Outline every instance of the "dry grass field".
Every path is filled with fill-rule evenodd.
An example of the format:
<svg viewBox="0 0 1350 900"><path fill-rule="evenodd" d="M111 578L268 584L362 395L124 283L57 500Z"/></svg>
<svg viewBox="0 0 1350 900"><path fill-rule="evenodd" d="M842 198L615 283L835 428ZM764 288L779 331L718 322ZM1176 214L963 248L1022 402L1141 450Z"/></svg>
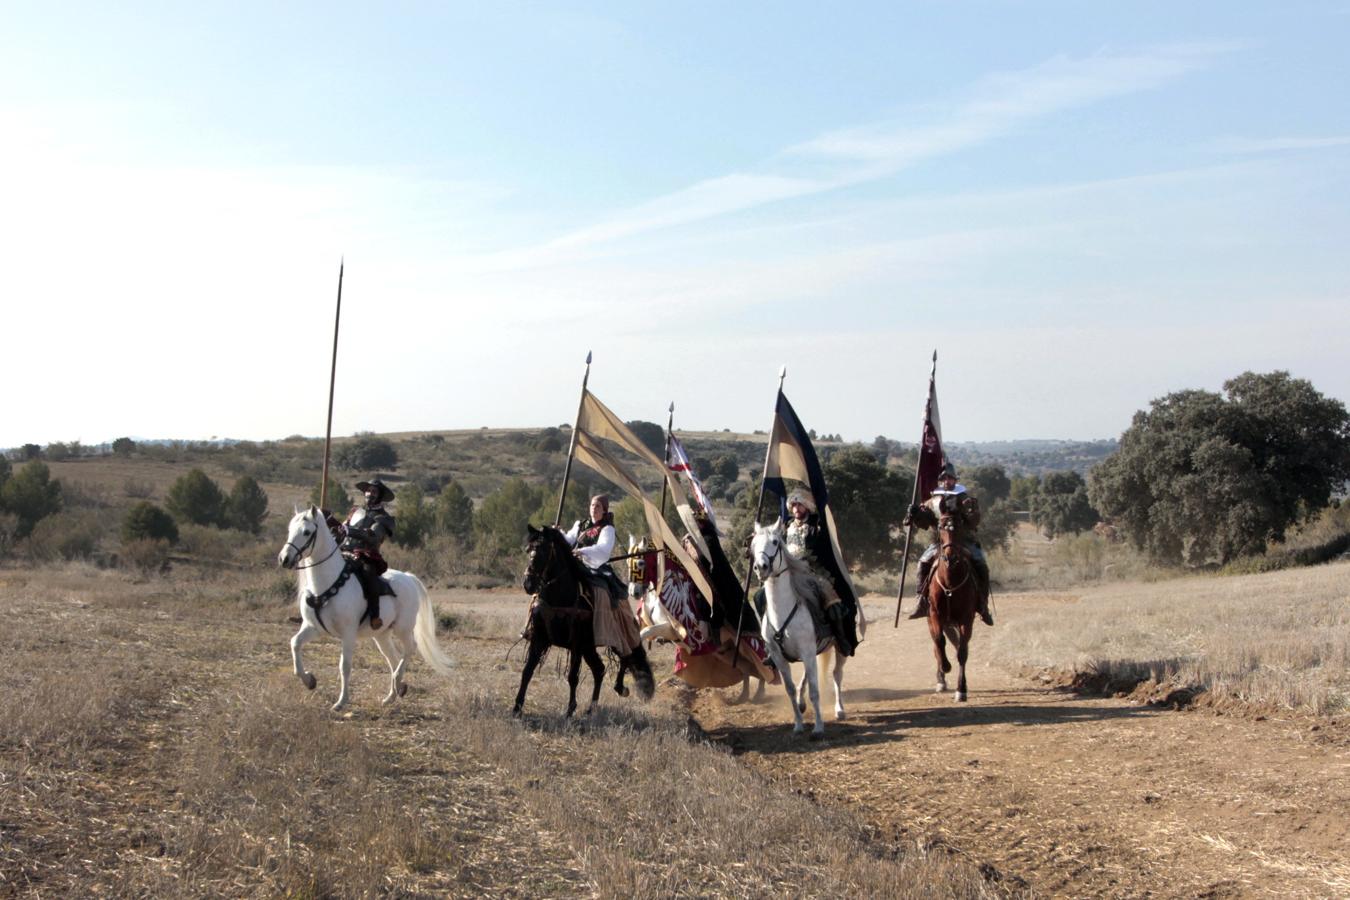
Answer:
<svg viewBox="0 0 1350 900"><path fill-rule="evenodd" d="M309 656L320 686L309 694L289 672L287 583L271 574L253 576L244 587L225 575L190 574L146 580L86 566L0 570L0 606L8 615L0 639L0 722L0 894L23 896L783 896L982 896L992 891L972 864L886 840L850 810L813 801L809 792L743 767L725 748L707 742L668 689L648 708L606 692L603 710L587 721L562 721L565 686L549 662L533 684L523 722L508 717L521 657L508 655L524 598L512 593L439 593L442 618L454 626L441 640L458 664L457 677L440 681L414 662L409 696L391 709L379 706L388 676L372 646L357 656L353 712L334 716L336 644L318 642Z"/></svg>

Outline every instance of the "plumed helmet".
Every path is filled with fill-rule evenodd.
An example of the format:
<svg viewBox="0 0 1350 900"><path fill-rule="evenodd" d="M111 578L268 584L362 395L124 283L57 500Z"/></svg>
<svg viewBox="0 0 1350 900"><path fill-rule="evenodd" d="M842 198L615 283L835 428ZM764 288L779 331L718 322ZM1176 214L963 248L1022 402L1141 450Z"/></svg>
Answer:
<svg viewBox="0 0 1350 900"><path fill-rule="evenodd" d="M943 467L939 478L950 478L954 480L957 479L957 472L953 464L949 462L943 464Z"/></svg>

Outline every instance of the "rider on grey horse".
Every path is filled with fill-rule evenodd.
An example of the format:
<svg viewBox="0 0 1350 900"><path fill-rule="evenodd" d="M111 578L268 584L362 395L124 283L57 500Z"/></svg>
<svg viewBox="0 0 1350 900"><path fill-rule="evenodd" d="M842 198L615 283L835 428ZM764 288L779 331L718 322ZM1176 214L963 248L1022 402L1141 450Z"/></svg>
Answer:
<svg viewBox="0 0 1350 900"><path fill-rule="evenodd" d="M980 512L977 500L957 480L956 470L952 464L946 463L933 494L921 505L912 505L904 522L922 528L936 528L943 515L953 516L955 527L954 538L956 542L965 546L972 559L980 589L978 614L986 625L994 625L988 608L990 580L987 560L975 537L980 520ZM935 539L920 557L918 568L918 606L909 619L923 618L928 615L929 605L927 589L933 562L939 550L939 542Z"/></svg>
<svg viewBox="0 0 1350 900"><path fill-rule="evenodd" d="M380 551L383 542L394 535L395 517L385 509L385 504L394 499L394 492L379 479L357 482L356 487L365 494L366 506L353 509L345 522L339 524L331 516L329 522L339 540L342 554L352 563L354 573L360 582L367 601L367 612L372 630L377 630L383 626L379 613L379 598L383 595L393 596L393 591L381 576L389 568Z"/></svg>

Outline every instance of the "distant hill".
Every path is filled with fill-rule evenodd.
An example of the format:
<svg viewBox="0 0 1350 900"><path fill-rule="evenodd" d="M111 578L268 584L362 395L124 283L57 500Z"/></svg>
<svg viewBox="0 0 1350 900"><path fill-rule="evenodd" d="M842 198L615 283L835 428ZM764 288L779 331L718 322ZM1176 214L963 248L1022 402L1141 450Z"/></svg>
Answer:
<svg viewBox="0 0 1350 900"><path fill-rule="evenodd" d="M1119 445L1117 440L1111 439L1084 442L1061 440L1029 439L1023 440L961 443L950 444L946 447L949 456L957 466L967 466L993 464L1002 465L1010 475L1042 475L1048 472L1072 470L1083 474L1117 450Z"/></svg>

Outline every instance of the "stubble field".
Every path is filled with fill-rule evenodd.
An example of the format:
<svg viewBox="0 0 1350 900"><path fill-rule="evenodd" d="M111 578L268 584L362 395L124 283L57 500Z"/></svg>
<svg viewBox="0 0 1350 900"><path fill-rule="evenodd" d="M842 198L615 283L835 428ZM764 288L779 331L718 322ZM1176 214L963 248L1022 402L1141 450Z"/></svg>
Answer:
<svg viewBox="0 0 1350 900"><path fill-rule="evenodd" d="M555 656L535 678L523 722L508 717L522 656L513 645L525 599L515 591L434 591L456 676L442 681L414 662L409 695L395 707L380 707L388 674L373 646L358 653L352 711L334 715L336 644L316 641L308 662L320 685L309 694L289 671L289 580L277 574L185 574L147 579L85 566L0 571L0 603L7 612L0 693L0 892L22 896L482 896L771 896L790 895L1338 896L1350 889L1350 734L1330 704L1319 716L1294 694L1226 681L1201 696L1174 690L1203 669L1229 671L1247 643L1298 647L1299 641L1260 627L1264 599L1281 590L1341 614L1322 624L1331 641L1317 664L1284 656L1324 698L1337 696L1334 650L1344 638L1347 564L1273 575L1103 587L1070 594L1010 594L999 598L997 628L976 630L968 705L931 693L933 662L921 622L891 629L892 601L872 595L866 605L874 626L844 678L849 720L829 723L822 742L794 737L781 687L762 704L732 705L732 692L694 694L668 678L649 707L604 691L601 710L589 720L563 722L565 689ZM1083 634L1120 652L1091 654L1100 663L1129 658L1174 661L1134 697L1083 697L1062 687ZM1112 637L1104 624L1124 619L1190 643L1163 652ZM656 648L659 680L671 672L670 648ZM1185 712L1136 702L1148 698L1186 703ZM1208 651L1229 664L1193 666ZM1232 627L1212 627L1230 602Z"/></svg>

